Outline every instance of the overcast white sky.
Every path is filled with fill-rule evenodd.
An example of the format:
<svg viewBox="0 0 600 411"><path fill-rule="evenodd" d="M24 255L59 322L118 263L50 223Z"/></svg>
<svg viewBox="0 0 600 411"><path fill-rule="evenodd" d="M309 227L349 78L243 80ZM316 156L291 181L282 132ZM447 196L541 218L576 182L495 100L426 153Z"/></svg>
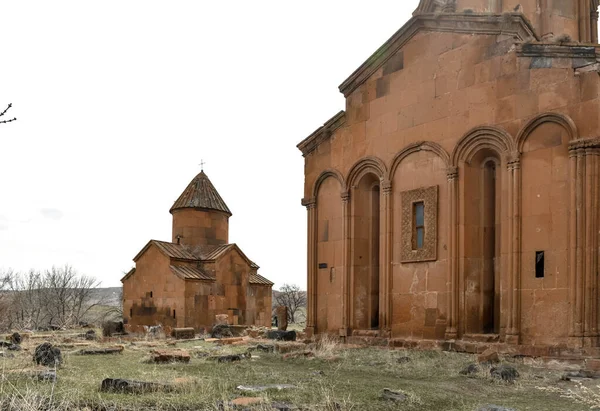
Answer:
<svg viewBox="0 0 600 411"><path fill-rule="evenodd" d="M133 266L132 258L150 239L171 240L170 206L199 170L200 159L206 160L205 171L234 214L230 221L230 239L262 267L259 272L274 281L276 289L285 282L306 286L306 210L299 204L303 193L303 157L295 145L344 107L344 99L336 87L409 19L419 0L319 1L243 0L231 1L42 1L2 1L0 17L0 111L6 103L14 103L8 114L18 117L18 121L0 126L0 269L42 269L69 263L80 272L102 280L102 286L119 286L122 273Z"/></svg>

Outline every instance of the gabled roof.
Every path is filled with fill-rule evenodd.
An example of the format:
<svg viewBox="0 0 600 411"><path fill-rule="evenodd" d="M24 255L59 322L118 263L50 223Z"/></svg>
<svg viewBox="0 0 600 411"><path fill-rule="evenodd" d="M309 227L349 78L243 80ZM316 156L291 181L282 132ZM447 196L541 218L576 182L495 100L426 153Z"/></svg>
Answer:
<svg viewBox="0 0 600 411"><path fill-rule="evenodd" d="M173 205L170 210L170 213L177 209L188 208L197 208L209 210L215 210L224 212L230 216L233 215L222 198L213 185L205 173L202 170L189 184Z"/></svg>
<svg viewBox="0 0 600 411"><path fill-rule="evenodd" d="M136 270L137 269L133 268L120 280L122 282L126 280L132 276L135 272Z"/></svg>
<svg viewBox="0 0 600 411"><path fill-rule="evenodd" d="M227 252L235 249L253 270L258 270L260 267L246 256L235 243L219 245L200 245L192 247L185 245L166 242L155 240L150 240L134 258L134 262L137 262L142 255L148 250L151 245L155 245L161 253L170 258L181 261L201 263L215 261ZM171 266L171 270L181 278L190 279L214 280L214 276L207 271L200 267L196 269L182 266ZM265 281L271 284L267 279L257 274L254 275L258 276L256 281ZM123 281L130 277L135 271L135 267L127 275L120 280Z"/></svg>
<svg viewBox="0 0 600 411"><path fill-rule="evenodd" d="M186 260L193 261L198 260L197 256L190 252L189 249L182 245L166 242L155 240L150 240L144 247L133 259L135 263L146 251L151 245L155 245L162 253L171 258L174 258L180 260Z"/></svg>
<svg viewBox="0 0 600 411"><path fill-rule="evenodd" d="M370 57L349 77L339 86L339 90L347 97L380 68L413 37L422 30L431 31L451 32L468 34L503 35L510 35L519 40L524 41L532 39L539 40L532 25L522 13L491 14L487 13L445 13L439 14L429 13L427 14L418 14L413 17L403 26Z"/></svg>
<svg viewBox="0 0 600 411"><path fill-rule="evenodd" d="M170 268L173 273L179 277L183 279L190 280L198 280L215 281L216 277L207 271L200 267L175 266L171 265Z"/></svg>
<svg viewBox="0 0 600 411"><path fill-rule="evenodd" d="M251 273L253 274L250 274L249 282L250 284L263 285L271 286L275 284L274 283L256 273Z"/></svg>

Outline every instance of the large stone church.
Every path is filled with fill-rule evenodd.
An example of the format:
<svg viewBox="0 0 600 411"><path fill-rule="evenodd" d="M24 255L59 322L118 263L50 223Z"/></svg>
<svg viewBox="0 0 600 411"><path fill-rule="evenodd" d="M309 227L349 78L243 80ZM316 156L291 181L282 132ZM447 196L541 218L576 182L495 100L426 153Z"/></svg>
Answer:
<svg viewBox="0 0 600 411"><path fill-rule="evenodd" d="M599 345L598 289L600 216L600 46L598 42L598 0L422 0L412 18L338 87L346 99L346 107L298 145L305 159L304 204L308 212L308 294L307 331L345 336L369 335L392 340L482 341L533 346L595 347Z"/></svg>
<svg viewBox="0 0 600 411"><path fill-rule="evenodd" d="M173 219L172 242L150 240L134 258L135 267L122 278L123 288L123 311L124 321L132 331L141 326L192 327L197 331L210 329L215 323L217 315L227 315L229 324L271 326L272 282L258 274L259 267L245 255L236 244L230 244L228 240L230 210L203 170L190 183L170 209Z"/></svg>

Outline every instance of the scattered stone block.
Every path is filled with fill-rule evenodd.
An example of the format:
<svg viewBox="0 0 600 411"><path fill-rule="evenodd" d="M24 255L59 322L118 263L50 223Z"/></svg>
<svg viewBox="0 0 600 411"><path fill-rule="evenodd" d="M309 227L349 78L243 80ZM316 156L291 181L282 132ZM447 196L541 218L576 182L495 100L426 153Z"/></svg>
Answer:
<svg viewBox="0 0 600 411"><path fill-rule="evenodd" d="M561 380L568 381L577 381L597 379L600 378L600 373L595 371L587 370L580 370L575 372L571 371L566 373L562 375Z"/></svg>
<svg viewBox="0 0 600 411"><path fill-rule="evenodd" d="M123 352L124 348L123 346L115 346L117 347L95 348L83 349L79 351L79 354L84 355L97 355L116 354L120 354Z"/></svg>
<svg viewBox="0 0 600 411"><path fill-rule="evenodd" d="M396 362L400 364L403 364L411 362L411 358L406 356L402 356L402 357L397 358Z"/></svg>
<svg viewBox="0 0 600 411"><path fill-rule="evenodd" d="M407 400L408 396L405 394L401 392L397 391L393 391L389 389L385 388L382 393L381 397L386 400L390 400L398 402L403 402Z"/></svg>
<svg viewBox="0 0 600 411"><path fill-rule="evenodd" d="M477 360L478 363L483 363L487 364L498 363L500 362L499 353L495 350L490 348L486 350L482 353L478 355Z"/></svg>
<svg viewBox="0 0 600 411"><path fill-rule="evenodd" d="M272 330L267 333L267 338L270 339L282 341L296 341L297 335L295 331L288 331Z"/></svg>
<svg viewBox="0 0 600 411"><path fill-rule="evenodd" d="M223 338L219 340L218 339L218 344L221 345L232 345L235 343L239 342L243 342L246 340L242 337L232 337L228 338Z"/></svg>
<svg viewBox="0 0 600 411"><path fill-rule="evenodd" d="M238 355L229 355L221 356L217 357L218 364L219 363L227 363L243 361L241 360L246 357L244 356L246 355L241 355L237 354Z"/></svg>
<svg viewBox="0 0 600 411"><path fill-rule="evenodd" d="M259 344L257 345L249 348L248 351L252 352L253 351L258 351L267 353L271 353L274 352L275 348L275 346L273 345Z"/></svg>
<svg viewBox="0 0 600 411"><path fill-rule="evenodd" d="M167 384L144 382L120 379L105 378L101 384L101 392L108 392L131 393L141 394L139 393L162 391L172 391L173 387Z"/></svg>
<svg viewBox="0 0 600 411"><path fill-rule="evenodd" d="M62 364L62 357L61 352L59 348L53 346L51 343L45 342L45 343L38 345L35 350L33 358L37 365L50 366L56 366Z"/></svg>
<svg viewBox="0 0 600 411"><path fill-rule="evenodd" d="M587 359L585 362L585 369L587 370L596 371L600 371L600 359Z"/></svg>
<svg viewBox="0 0 600 411"><path fill-rule="evenodd" d="M476 364L472 363L473 364L469 364L458 373L461 375L466 375L470 376L476 374L480 371L480 367Z"/></svg>
<svg viewBox="0 0 600 411"><path fill-rule="evenodd" d="M58 377L55 370L48 370L40 372L37 376L37 379L41 381L52 382L56 381Z"/></svg>
<svg viewBox="0 0 600 411"><path fill-rule="evenodd" d="M157 363L162 363L181 362L188 363L190 360L190 355L187 351L181 350L174 350L170 351L168 350L154 350L152 353L152 360Z"/></svg>
<svg viewBox="0 0 600 411"><path fill-rule="evenodd" d="M233 337L233 334L228 324L218 324L213 327L213 328L211 332L211 337L214 338L226 338Z"/></svg>
<svg viewBox="0 0 600 411"><path fill-rule="evenodd" d="M178 340L185 339L193 339L195 336L195 332L194 328L190 327L186 327L188 328L174 328L171 332L171 336L176 339Z"/></svg>
<svg viewBox="0 0 600 411"><path fill-rule="evenodd" d="M492 367L490 371L490 375L494 378L509 382L514 382L519 376L518 371L513 367L509 365L500 365L496 367Z"/></svg>
<svg viewBox="0 0 600 411"><path fill-rule="evenodd" d="M286 306L279 306L276 308L277 322L278 330L282 331L286 331L287 330L288 322L288 310Z"/></svg>
<svg viewBox="0 0 600 411"><path fill-rule="evenodd" d="M288 384L272 384L270 385L256 386L252 386L240 385L235 388L239 390L247 392L263 392L269 390L277 390L279 391L289 389L294 389L298 387Z"/></svg>
<svg viewBox="0 0 600 411"><path fill-rule="evenodd" d="M22 349L21 345L13 344L7 348L10 351L21 351Z"/></svg>
<svg viewBox="0 0 600 411"><path fill-rule="evenodd" d="M248 406L260 404L263 402L263 399L258 397L240 397L231 401L231 405L236 406Z"/></svg>
<svg viewBox="0 0 600 411"><path fill-rule="evenodd" d="M229 321L229 316L226 314L217 314L219 315L215 315L215 324L218 325L228 325Z"/></svg>
<svg viewBox="0 0 600 411"><path fill-rule="evenodd" d="M22 340L22 337L18 332L14 332L10 337L10 342L11 340L12 344L17 345L21 344Z"/></svg>
<svg viewBox="0 0 600 411"><path fill-rule="evenodd" d="M278 353L283 354L292 352L297 351L302 351L306 349L306 344L298 342L293 342L289 343L276 343L275 345L275 349Z"/></svg>

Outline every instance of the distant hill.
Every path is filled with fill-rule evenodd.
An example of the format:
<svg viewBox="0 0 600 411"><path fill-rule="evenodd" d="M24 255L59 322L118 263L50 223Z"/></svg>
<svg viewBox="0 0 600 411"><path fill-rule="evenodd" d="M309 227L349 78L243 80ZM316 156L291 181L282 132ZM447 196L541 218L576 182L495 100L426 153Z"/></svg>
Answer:
<svg viewBox="0 0 600 411"><path fill-rule="evenodd" d="M94 290L94 294L93 299L94 302L102 301L103 305L114 306L118 306L121 304L122 294L122 287L108 287L106 288L98 288Z"/></svg>

